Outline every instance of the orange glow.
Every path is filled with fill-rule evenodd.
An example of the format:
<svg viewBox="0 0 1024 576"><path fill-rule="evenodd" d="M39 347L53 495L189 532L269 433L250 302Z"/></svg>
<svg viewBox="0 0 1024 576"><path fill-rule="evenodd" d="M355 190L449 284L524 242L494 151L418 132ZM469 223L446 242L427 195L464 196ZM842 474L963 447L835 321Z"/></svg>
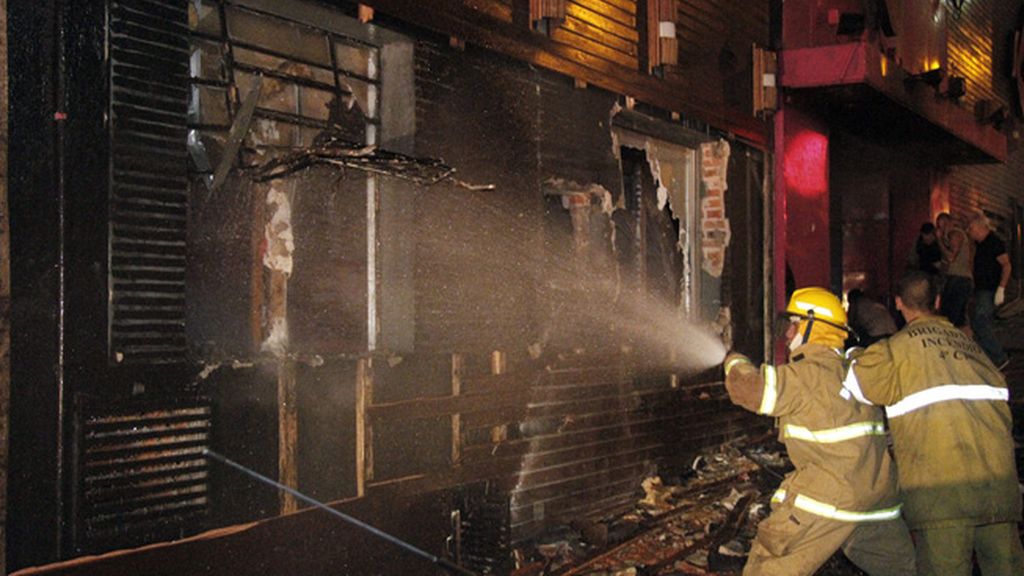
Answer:
<svg viewBox="0 0 1024 576"><path fill-rule="evenodd" d="M944 212L950 212L951 208L950 195L950 180L948 172L932 172L930 180L930 185L929 204L931 221L933 221L938 214Z"/></svg>

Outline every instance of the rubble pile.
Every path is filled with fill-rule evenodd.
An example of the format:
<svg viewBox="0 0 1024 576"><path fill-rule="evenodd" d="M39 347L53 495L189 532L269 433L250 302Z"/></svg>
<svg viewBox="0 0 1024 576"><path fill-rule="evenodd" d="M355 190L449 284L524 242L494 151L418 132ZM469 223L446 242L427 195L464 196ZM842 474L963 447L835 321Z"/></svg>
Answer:
<svg viewBox="0 0 1024 576"><path fill-rule="evenodd" d="M789 464L778 444L763 441L755 446L745 439L718 447L697 456L686 475L670 483L655 475L642 481L643 496L631 512L598 522L578 523L538 540L528 557L521 549L517 557L520 568L512 573L517 576L637 576L687 574L737 574L743 564L758 522L768 515L768 501Z"/></svg>

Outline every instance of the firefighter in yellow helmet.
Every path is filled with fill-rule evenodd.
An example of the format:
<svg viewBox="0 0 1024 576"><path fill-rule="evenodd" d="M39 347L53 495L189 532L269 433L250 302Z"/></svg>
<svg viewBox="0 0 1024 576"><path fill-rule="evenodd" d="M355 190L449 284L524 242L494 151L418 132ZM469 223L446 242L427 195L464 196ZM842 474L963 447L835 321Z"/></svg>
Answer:
<svg viewBox="0 0 1024 576"><path fill-rule="evenodd" d="M914 534L919 572L923 576L970 576L973 554L984 576L1024 575L1024 555L1018 530L1022 507L1011 431L1012 421L1006 380L977 343L935 311L937 291L933 277L916 270L901 278L895 303L908 324L887 340L875 344L854 358L845 385L854 397L885 407L892 435L907 523Z"/></svg>
<svg viewBox="0 0 1024 576"><path fill-rule="evenodd" d="M743 575L811 575L838 550L871 576L912 576L915 572L913 544L903 521L897 491L895 466L887 450L882 410L859 402L843 389L845 362L842 346L849 330L846 313L837 297L824 288L806 288L795 291L786 309L791 321L787 334L791 361L778 367L766 364L756 368L745 355L730 353L724 363L726 388L733 402L753 412L777 418L781 439L796 470L787 475L772 499L772 514L760 524Z"/></svg>

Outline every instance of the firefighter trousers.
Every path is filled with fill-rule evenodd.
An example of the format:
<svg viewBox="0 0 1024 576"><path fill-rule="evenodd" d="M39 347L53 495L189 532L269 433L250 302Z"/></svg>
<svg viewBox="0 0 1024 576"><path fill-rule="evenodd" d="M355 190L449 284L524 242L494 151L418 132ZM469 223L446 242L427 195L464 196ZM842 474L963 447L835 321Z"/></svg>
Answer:
<svg viewBox="0 0 1024 576"><path fill-rule="evenodd" d="M970 576L972 572L972 551L976 557L982 576L1018 576L1024 573L1024 553L1017 524L1008 522L984 525L959 525L914 531L920 576Z"/></svg>
<svg viewBox="0 0 1024 576"><path fill-rule="evenodd" d="M760 524L742 576L810 576L840 548L852 562L871 576L915 576L915 554L909 531L902 519L873 522L843 522L815 515L788 505L776 505L772 514Z"/></svg>

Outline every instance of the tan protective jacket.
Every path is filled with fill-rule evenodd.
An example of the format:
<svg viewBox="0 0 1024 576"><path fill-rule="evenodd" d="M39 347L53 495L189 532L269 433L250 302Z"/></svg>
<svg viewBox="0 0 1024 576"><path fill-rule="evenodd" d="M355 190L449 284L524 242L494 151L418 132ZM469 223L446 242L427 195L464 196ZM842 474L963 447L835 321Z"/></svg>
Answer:
<svg viewBox="0 0 1024 576"><path fill-rule="evenodd" d="M726 386L734 402L754 412L778 417L780 440L785 443L790 458L796 469L785 478L775 499L792 502L794 506L812 513L842 521L881 521L900 517L894 464L887 450L882 411L877 407L861 404L844 393L842 386L845 362L839 351L820 344L810 343L795 350L789 363L778 367L765 364L759 369L748 363L734 364L726 378Z"/></svg>
<svg viewBox="0 0 1024 576"><path fill-rule="evenodd" d="M887 341L877 343L855 358L845 385L853 395L886 407L893 439L906 520L911 530L967 523L982 524L1020 520L1021 503L1014 460L1007 386L1004 377L989 361L979 345L943 317L931 316L914 320Z"/></svg>

